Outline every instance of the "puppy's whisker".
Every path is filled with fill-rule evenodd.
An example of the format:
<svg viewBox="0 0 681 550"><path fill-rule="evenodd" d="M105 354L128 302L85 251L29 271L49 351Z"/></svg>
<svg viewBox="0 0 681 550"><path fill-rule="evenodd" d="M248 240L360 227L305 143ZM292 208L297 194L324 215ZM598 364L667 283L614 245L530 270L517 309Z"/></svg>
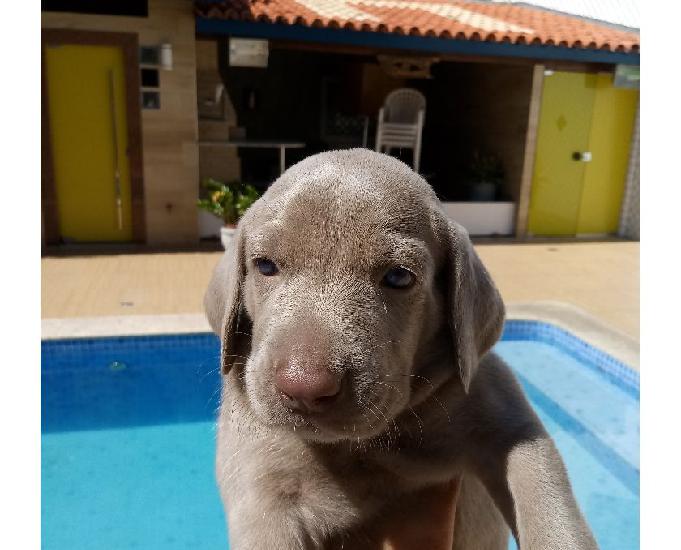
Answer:
<svg viewBox="0 0 681 550"><path fill-rule="evenodd" d="M220 370L220 367L216 367L202 374L199 379L199 383L201 383L210 375ZM199 372L197 372L197 375L199 375Z"/></svg>
<svg viewBox="0 0 681 550"><path fill-rule="evenodd" d="M380 416L376 413L375 408L376 408L374 404L370 401L367 401L366 403L365 401L366 409L367 410L373 414L376 419L380 422L381 420Z"/></svg>
<svg viewBox="0 0 681 550"><path fill-rule="evenodd" d="M401 341L399 340L394 340L390 339L380 344L375 344L371 346L371 350L373 351L384 348L386 346L392 344L398 343Z"/></svg>
<svg viewBox="0 0 681 550"><path fill-rule="evenodd" d="M386 445L386 449L392 441L392 434L393 436L392 428L389 420L381 408L381 407L369 400L370 405L377 410L380 415L383 419L386 425L387 430L386 434L388 438ZM370 393L375 396L380 398L380 396L374 392L370 390ZM396 429L397 426L394 420L391 421ZM399 429L396 430L399 432ZM394 434L396 436L398 434Z"/></svg>
<svg viewBox="0 0 681 550"><path fill-rule="evenodd" d="M367 423L369 427L370 431L374 429L374 425L366 414L364 414L364 411L368 410L373 413L375 417L376 416L376 419L380 421L380 418L379 418L366 406L366 402L362 400L358 399L358 404L363 408L358 412L360 412ZM357 437L359 443L359 436L358 438Z"/></svg>
<svg viewBox="0 0 681 550"><path fill-rule="evenodd" d="M249 357L237 354L224 354L223 357L236 357L241 358L247 361L249 358Z"/></svg>
<svg viewBox="0 0 681 550"><path fill-rule="evenodd" d="M388 391L397 392L403 398L404 394L400 389L393 386L384 382L376 381L375 383L386 387L390 390ZM395 418L393 418L392 421L393 425L398 436L402 435L401 434L401 433Z"/></svg>
<svg viewBox="0 0 681 550"><path fill-rule="evenodd" d="M219 385L212 393L204 405L204 409L206 408L216 395L219 391L220 393L221 388ZM218 407L219 409L219 404Z"/></svg>
<svg viewBox="0 0 681 550"><path fill-rule="evenodd" d="M408 408L415 417L419 426L420 434L419 438L420 438L419 444L423 444L423 424L421 419L414 409L410 406Z"/></svg>
<svg viewBox="0 0 681 550"><path fill-rule="evenodd" d="M397 376L408 377L417 378L423 380L427 383L432 387L434 387L432 381L428 378L424 376L420 375L413 374L391 373L385 375L386 377Z"/></svg>
<svg viewBox="0 0 681 550"><path fill-rule="evenodd" d="M436 394L439 388L434 385L431 380L426 377L420 375L410 374L388 374L387 376L402 376L418 378L418 379L423 380L431 387L431 392L424 401L424 403L428 399L433 399L443 411L447 418L448 423L451 423L451 417L445 406L443 404L439 399Z"/></svg>
<svg viewBox="0 0 681 550"><path fill-rule="evenodd" d="M400 396L404 396L404 393L398 388L384 382L379 381L375 381L376 384L388 387L390 391L394 391L400 394Z"/></svg>

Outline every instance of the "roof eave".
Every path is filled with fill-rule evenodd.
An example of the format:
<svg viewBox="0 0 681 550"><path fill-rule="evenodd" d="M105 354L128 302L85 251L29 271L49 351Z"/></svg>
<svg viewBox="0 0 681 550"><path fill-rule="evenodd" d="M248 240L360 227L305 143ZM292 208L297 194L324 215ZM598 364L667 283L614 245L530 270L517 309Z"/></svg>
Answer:
<svg viewBox="0 0 681 550"><path fill-rule="evenodd" d="M539 60L570 61L574 62L640 65L640 56L639 52L627 52L565 47L548 45L516 44L497 42L452 39L339 29L275 23L268 23L211 18L196 16L196 34L215 35L229 35L243 37L261 38L359 46L387 49L412 50L433 53L504 57L519 57Z"/></svg>

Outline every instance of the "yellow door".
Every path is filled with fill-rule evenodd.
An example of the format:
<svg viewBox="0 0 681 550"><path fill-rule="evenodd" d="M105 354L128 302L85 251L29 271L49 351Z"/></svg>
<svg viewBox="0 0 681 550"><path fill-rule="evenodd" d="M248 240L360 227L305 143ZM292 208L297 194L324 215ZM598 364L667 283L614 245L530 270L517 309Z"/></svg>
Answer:
<svg viewBox="0 0 681 550"><path fill-rule="evenodd" d="M612 234L617 231L628 166L630 146L638 100L638 90L614 88L612 74L588 74L557 72L545 76L537 139L537 145L529 212L528 233L536 235L560 236ZM589 158L574 156L588 152Z"/></svg>
<svg viewBox="0 0 681 550"><path fill-rule="evenodd" d="M624 193L632 137L638 100L638 90L617 88L612 85L612 74L598 74L589 143L592 160L585 164L584 181L576 233L588 235L617 233L621 206Z"/></svg>
<svg viewBox="0 0 681 550"><path fill-rule="evenodd" d="M594 94L596 83L596 75L564 72L556 72L545 77L541 105L529 213L528 232L535 235L576 235L586 163L574 159L572 154L588 151Z"/></svg>
<svg viewBox="0 0 681 550"><path fill-rule="evenodd" d="M132 222L129 166L127 154L127 130L123 54L119 48L107 46L64 45L46 47L45 56L51 145L60 234L65 241L125 241L132 239Z"/></svg>

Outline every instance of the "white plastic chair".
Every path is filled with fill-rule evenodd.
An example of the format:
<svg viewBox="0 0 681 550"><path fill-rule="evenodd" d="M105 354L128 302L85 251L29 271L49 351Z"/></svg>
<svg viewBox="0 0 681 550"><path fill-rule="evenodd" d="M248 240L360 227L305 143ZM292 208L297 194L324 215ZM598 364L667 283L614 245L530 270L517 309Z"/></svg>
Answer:
<svg viewBox="0 0 681 550"><path fill-rule="evenodd" d="M379 112L378 119L375 148L377 152L385 152L389 154L392 148L407 148L413 150L413 166L415 171L419 171L422 139L422 131L425 117L426 99L419 91L409 88L403 88L392 91L386 98Z"/></svg>

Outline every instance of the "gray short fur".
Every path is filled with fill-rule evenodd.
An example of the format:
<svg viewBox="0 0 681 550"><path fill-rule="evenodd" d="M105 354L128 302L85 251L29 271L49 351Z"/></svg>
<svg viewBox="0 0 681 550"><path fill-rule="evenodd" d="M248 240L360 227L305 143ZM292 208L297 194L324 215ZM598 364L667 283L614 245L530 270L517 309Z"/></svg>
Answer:
<svg viewBox="0 0 681 550"><path fill-rule="evenodd" d="M236 550L322 548L380 514L384 506L419 488L464 476L453 544L456 549L505 549L509 526L521 549L593 549L597 545L576 503L562 460L507 365L490 350L500 335L504 318L504 303L463 228L446 217L430 185L402 162L364 149L316 154L288 169L240 220L234 242L216 268L204 301L208 319L222 341L223 388L217 440L217 478L228 517L231 546ZM274 362L295 358L319 361L350 380L351 393L326 419L315 425L283 407L272 384ZM391 265L403 265L416 273L417 283L409 290L385 289L379 280ZM279 265L280 275L265 278L253 267L255 257L267 257Z"/></svg>

